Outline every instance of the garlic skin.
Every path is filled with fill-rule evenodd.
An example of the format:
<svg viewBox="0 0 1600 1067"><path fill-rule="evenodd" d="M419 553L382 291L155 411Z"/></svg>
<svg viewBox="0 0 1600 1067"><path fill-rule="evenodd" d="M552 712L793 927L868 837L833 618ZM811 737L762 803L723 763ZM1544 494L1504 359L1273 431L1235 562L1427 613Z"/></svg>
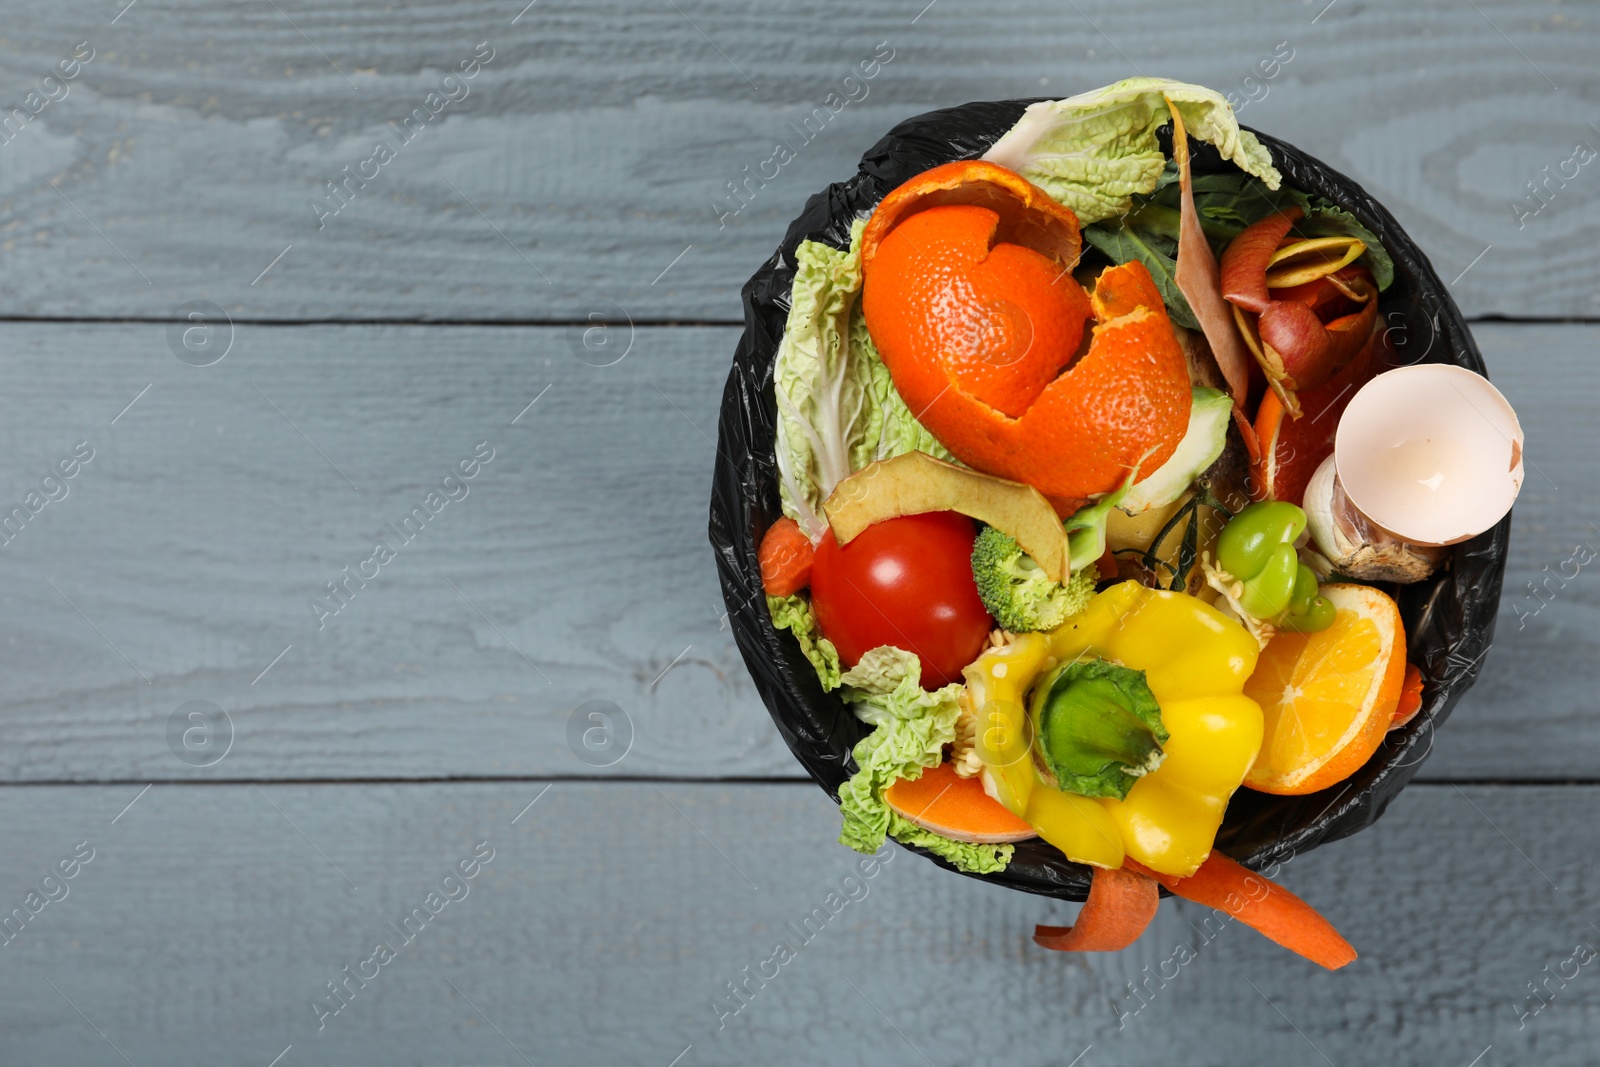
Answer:
<svg viewBox="0 0 1600 1067"><path fill-rule="evenodd" d="M1334 456L1329 455L1311 478L1304 493L1303 505L1314 545L1338 573L1357 579L1408 584L1424 580L1440 565L1446 554L1444 548L1409 544L1372 525L1355 509L1338 485Z"/></svg>

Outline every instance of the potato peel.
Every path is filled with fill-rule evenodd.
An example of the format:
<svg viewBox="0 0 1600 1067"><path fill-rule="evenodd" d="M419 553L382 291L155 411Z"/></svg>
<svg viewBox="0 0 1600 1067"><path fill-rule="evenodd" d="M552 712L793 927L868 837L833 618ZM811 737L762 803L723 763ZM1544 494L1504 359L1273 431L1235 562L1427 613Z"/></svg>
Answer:
<svg viewBox="0 0 1600 1067"><path fill-rule="evenodd" d="M871 464L840 482L823 506L838 543L846 544L873 523L903 516L940 511L955 511L997 528L1012 537L1052 580L1063 583L1070 574L1068 538L1053 506L1036 488L957 466L921 452L910 452Z"/></svg>

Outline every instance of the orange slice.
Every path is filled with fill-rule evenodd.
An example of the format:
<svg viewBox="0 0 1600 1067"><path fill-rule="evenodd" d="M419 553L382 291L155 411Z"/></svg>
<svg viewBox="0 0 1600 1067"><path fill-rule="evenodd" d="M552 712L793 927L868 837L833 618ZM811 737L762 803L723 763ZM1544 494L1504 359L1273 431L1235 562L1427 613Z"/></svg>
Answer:
<svg viewBox="0 0 1600 1067"><path fill-rule="evenodd" d="M978 777L960 778L951 762L946 762L927 770L916 780L899 779L890 785L882 794L888 806L915 824L956 841L987 844L1015 842L1038 836L1034 828L986 794Z"/></svg>
<svg viewBox="0 0 1600 1067"><path fill-rule="evenodd" d="M1335 622L1326 630L1309 634L1280 632L1268 643L1243 691L1263 708L1265 730L1260 752L1243 784L1259 791L1284 795L1310 794L1343 780L1362 766L1380 745L1398 707L1406 665L1404 629L1395 601L1378 589L1352 584L1328 584L1320 592L1336 606Z"/></svg>

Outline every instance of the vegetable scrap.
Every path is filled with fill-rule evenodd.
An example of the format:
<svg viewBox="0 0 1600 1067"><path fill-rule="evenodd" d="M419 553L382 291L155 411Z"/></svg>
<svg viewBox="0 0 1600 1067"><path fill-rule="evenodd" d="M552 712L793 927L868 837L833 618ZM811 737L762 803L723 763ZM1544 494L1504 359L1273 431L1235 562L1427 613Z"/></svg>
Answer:
<svg viewBox="0 0 1600 1067"><path fill-rule="evenodd" d="M773 626L791 633L820 680L867 727L840 795L842 844L871 853L891 837L975 875L1005 870L1018 842L1033 839L1094 870L1088 900L1073 927L1038 927L1035 942L1060 951L1113 951L1133 943L1157 912L1159 888L1222 910L1330 970L1354 961L1356 951L1306 902L1220 852L1216 837L1238 789L1299 796L1344 782L1434 697L1426 673L1408 662L1397 589L1448 563L1442 548L1500 522L1521 486L1521 431L1508 404L1485 380L1459 368L1394 368L1377 319L1395 267L1379 236L1343 206L1291 186L1219 93L1166 79L1134 78L1077 97L1033 104L984 156L935 166L889 192L841 250L813 240L799 244L788 318L773 372L780 518L761 533L758 556ZM1479 413L1475 425L1444 395L1449 388Z"/></svg>

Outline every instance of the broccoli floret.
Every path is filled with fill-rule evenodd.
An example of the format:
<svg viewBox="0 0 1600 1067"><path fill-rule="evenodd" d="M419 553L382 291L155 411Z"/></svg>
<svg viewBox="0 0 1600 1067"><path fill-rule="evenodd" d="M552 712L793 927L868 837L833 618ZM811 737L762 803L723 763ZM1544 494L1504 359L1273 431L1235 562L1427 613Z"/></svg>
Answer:
<svg viewBox="0 0 1600 1067"><path fill-rule="evenodd" d="M973 574L981 600L1000 628L1014 632L1043 631L1053 629L1084 609L1094 592L1098 575L1093 565L1073 571L1065 584L1052 581L1034 560L1023 552L1015 539L995 527L985 527L977 537L972 554Z"/></svg>

